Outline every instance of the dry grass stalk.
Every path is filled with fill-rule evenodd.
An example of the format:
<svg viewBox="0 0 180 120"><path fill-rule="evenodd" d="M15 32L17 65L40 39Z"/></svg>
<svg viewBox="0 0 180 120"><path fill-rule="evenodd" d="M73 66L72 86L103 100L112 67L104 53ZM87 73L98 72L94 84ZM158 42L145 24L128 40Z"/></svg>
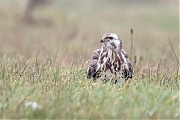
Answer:
<svg viewBox="0 0 180 120"><path fill-rule="evenodd" d="M130 60L132 60L132 56L133 46L133 29L131 27L130 31L131 35L131 45L130 56Z"/></svg>
<svg viewBox="0 0 180 120"><path fill-rule="evenodd" d="M171 46L171 48L176 59L178 68L177 73L178 75L179 71L179 64L180 66L178 58L175 52L171 41L169 37L169 42Z"/></svg>
<svg viewBox="0 0 180 120"><path fill-rule="evenodd" d="M136 66L137 60L137 56L135 54L134 56L134 66Z"/></svg>
<svg viewBox="0 0 180 120"><path fill-rule="evenodd" d="M157 67L157 75L158 75L162 61L163 56L165 52L167 44L165 46L161 57Z"/></svg>

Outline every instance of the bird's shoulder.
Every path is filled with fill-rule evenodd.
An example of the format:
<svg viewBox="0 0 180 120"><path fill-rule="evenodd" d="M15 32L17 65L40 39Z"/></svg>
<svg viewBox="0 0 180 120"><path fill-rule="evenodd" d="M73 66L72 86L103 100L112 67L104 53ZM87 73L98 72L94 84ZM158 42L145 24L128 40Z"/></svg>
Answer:
<svg viewBox="0 0 180 120"><path fill-rule="evenodd" d="M101 49L98 49L94 51L91 59L98 59L100 54Z"/></svg>
<svg viewBox="0 0 180 120"><path fill-rule="evenodd" d="M90 60L89 58L88 65L90 67L96 66L96 65L99 58L101 49L98 49L94 51L92 56Z"/></svg>
<svg viewBox="0 0 180 120"><path fill-rule="evenodd" d="M125 53L124 49L121 49L121 53L126 57L124 58L128 58L128 56L126 52Z"/></svg>
<svg viewBox="0 0 180 120"><path fill-rule="evenodd" d="M98 49L94 51L92 56L90 60L88 62L87 75L88 78L95 77L95 73L97 72L98 65L98 61L100 54L101 49Z"/></svg>

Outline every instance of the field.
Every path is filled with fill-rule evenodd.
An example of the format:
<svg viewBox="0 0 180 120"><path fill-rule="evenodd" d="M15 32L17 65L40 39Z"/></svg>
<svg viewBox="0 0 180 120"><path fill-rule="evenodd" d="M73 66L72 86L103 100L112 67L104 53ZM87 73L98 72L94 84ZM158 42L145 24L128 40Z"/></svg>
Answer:
<svg viewBox="0 0 180 120"><path fill-rule="evenodd" d="M32 21L28 21L25 17L26 2L21 2L17 0L0 1L0 119L21 119L25 118L30 119L94 119L158 119L180 119L180 95L179 88L180 81L179 62L179 19L178 2L165 0L140 2L135 3L119 1L85 1L79 0L75 2L68 0L57 1L43 7L39 7L33 11ZM100 84L96 83L86 78L86 62L91 56L94 50L101 47L100 40L103 34L109 32L113 32L119 35L123 43L123 48L128 54L133 64L134 70L133 78L120 84L113 85L109 82ZM130 56L131 39L130 32L131 27L134 31L133 38L133 54Z"/></svg>

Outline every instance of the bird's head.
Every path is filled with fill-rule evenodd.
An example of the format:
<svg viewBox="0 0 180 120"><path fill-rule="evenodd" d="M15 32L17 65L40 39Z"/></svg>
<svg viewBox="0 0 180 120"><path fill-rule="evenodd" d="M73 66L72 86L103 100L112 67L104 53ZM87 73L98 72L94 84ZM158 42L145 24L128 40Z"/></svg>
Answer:
<svg viewBox="0 0 180 120"><path fill-rule="evenodd" d="M104 46L112 48L114 47L116 49L117 48L121 48L122 44L121 40L119 39L118 35L117 35L114 33L108 33L104 34L101 40L99 41L104 44Z"/></svg>

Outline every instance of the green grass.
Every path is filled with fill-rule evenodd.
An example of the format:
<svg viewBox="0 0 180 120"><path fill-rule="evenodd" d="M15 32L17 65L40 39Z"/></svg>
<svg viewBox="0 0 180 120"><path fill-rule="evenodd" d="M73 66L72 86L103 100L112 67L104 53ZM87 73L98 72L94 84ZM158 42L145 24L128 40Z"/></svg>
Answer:
<svg viewBox="0 0 180 120"><path fill-rule="evenodd" d="M24 59L18 62L16 60L12 60L7 62L3 60L1 66L0 78L1 86L1 92L0 103L1 110L0 114L1 118L48 118L110 118L177 118L180 116L179 105L179 89L180 77L175 74L166 73L161 76L157 76L153 74L144 78L135 79L135 78L130 81L125 82L120 85L113 85L109 83L103 84L98 84L86 79L85 70L83 66L74 65L70 68L60 68L50 64L51 63L38 64L38 61L31 61ZM34 110L31 105L29 106L24 106L29 102L36 102L40 107ZM8 61L8 58L4 59Z"/></svg>
<svg viewBox="0 0 180 120"><path fill-rule="evenodd" d="M176 53L178 57L178 42L179 38L178 17L177 5L173 2L168 3L164 2L148 4L134 4L122 3L118 1L115 3L87 2L83 2L70 6L68 2L62 1L46 9L42 8L34 12L34 19L46 20L53 24L50 26L43 22L32 25L24 24L22 21L23 9L17 5L16 9L12 9L13 4L8 5L8 3L14 3L10 0L6 3L4 0L0 6L0 49L0 119L21 119L25 118L30 119L87 119L114 119L132 118L139 119L180 119L180 93L179 91L180 77L178 69L179 68L167 38L170 37ZM121 84L113 85L109 82L101 84L96 83L86 78L86 62L91 56L93 51L101 46L99 42L102 35L107 32L114 32L118 34L122 40L124 48L129 55L130 49L130 28L134 28L134 44L133 53L137 58L136 63L133 62L134 68L133 78ZM164 52L164 47L167 43L167 46Z"/></svg>

